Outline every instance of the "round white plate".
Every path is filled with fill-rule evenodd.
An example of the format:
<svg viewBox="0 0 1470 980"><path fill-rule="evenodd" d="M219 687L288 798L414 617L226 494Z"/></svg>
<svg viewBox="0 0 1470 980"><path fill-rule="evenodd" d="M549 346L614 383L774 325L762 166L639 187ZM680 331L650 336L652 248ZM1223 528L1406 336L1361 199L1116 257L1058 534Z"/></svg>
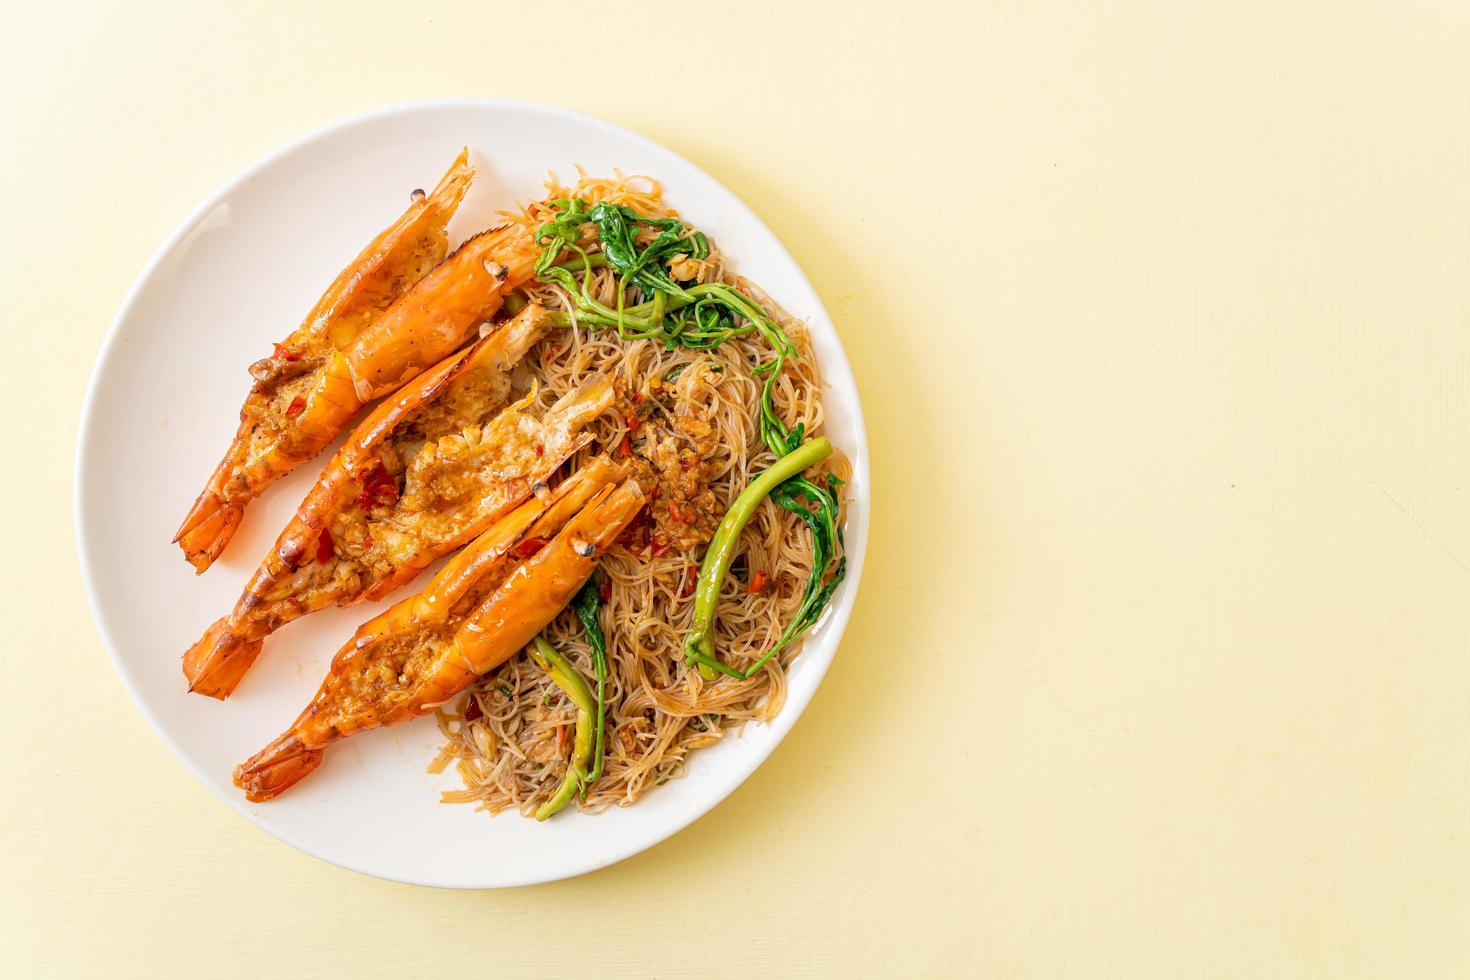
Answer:
<svg viewBox="0 0 1470 980"><path fill-rule="evenodd" d="M866 439L855 381L826 311L794 260L756 215L711 177L667 148L609 123L548 106L492 100L454 100L395 106L349 119L308 134L247 168L188 217L151 260L122 306L101 350L86 400L78 445L76 497L77 532L87 593L105 644L127 689L159 734L197 778L248 819L294 847L347 868L399 881L454 887L510 886L574 876L626 858L672 835L724 799L766 758L801 714L831 662L852 607L863 564L870 488ZM440 739L433 719L359 736L331 749L319 770L276 802L251 805L231 783L233 767L283 731L313 694L333 653L379 606L328 610L294 623L274 636L234 696L224 703L187 693L179 665L181 652L234 603L245 580L309 488L326 456L283 480L252 505L224 558L197 579L170 538L234 433L250 364L295 327L338 271L406 206L411 189L431 186L467 144L478 176L451 229L452 244L489 222L492 212L538 196L548 170L571 179L578 164L594 175L620 169L661 180L669 202L713 237L738 268L809 325L825 378L828 435L854 463L847 529L848 576L790 672L789 700L778 718L695 754L686 776L651 790L633 806L592 816L566 811L542 825L510 811L493 818L469 806L439 804L439 790L456 785L456 776L425 774Z"/></svg>

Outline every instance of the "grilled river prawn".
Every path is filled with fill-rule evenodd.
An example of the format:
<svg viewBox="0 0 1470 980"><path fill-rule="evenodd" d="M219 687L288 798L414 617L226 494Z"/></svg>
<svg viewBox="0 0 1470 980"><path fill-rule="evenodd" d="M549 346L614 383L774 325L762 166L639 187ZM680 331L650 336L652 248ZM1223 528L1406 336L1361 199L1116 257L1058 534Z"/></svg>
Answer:
<svg viewBox="0 0 1470 980"><path fill-rule="evenodd" d="M184 655L183 667L192 691L219 698L228 697L258 655L264 638L286 623L328 605L379 599L473 537L543 485L562 463L591 439L580 431L612 402L612 388L605 379L590 380L539 415L533 408L535 391L501 411L510 387L507 372L546 329L545 311L531 305L507 324L413 382L368 417L329 464L249 583L233 611L215 623Z"/></svg>
<svg viewBox="0 0 1470 980"><path fill-rule="evenodd" d="M253 802L273 799L316 768L327 745L361 731L398 724L433 710L521 650L550 622L590 577L600 557L644 505L644 496L635 480L612 483L622 475L603 457L578 472L546 499L532 499L500 520L440 571L421 594L405 599L362 627L338 653L315 698L283 735L235 770L235 782Z"/></svg>
<svg viewBox="0 0 1470 980"><path fill-rule="evenodd" d="M276 348L275 354L251 367L256 383L246 401L235 440L175 537L198 572L206 569L225 548L247 504L271 483L325 448L369 401L387 395L460 347L478 326L497 312L507 292L529 280L537 257L535 204L523 214L465 241L447 260L444 227L462 197L471 177L464 153L433 195L416 205L342 273L302 327Z"/></svg>
<svg viewBox="0 0 1470 980"><path fill-rule="evenodd" d="M333 359L396 301L443 260L448 251L447 224L459 205L474 174L463 151L430 196L417 192L409 209L366 247L335 279L300 326L275 348L273 355L250 366L254 383L241 410L239 426L234 440L174 537L198 572L204 572L228 545L248 503L264 489L329 443L359 408L355 397L342 397L332 371Z"/></svg>

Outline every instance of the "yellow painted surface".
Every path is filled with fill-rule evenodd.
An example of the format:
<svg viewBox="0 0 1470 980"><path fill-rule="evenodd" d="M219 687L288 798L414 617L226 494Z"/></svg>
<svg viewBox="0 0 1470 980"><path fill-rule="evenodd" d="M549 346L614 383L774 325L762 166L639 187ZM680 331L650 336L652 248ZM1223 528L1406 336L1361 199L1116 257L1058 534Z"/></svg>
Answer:
<svg viewBox="0 0 1470 980"><path fill-rule="evenodd" d="M1470 972L1470 241L1470 8L1462 3L811 3L475 3L8 3L0 13L0 410L9 423L0 468L0 780L0 976L539 976L1450 977ZM845 337L871 424L876 515L867 573L846 643L807 715L765 767L707 818L653 851L581 880L497 893L453 893L382 883L314 861L252 828L193 782L135 712L105 659L80 587L70 506L75 426L88 373L114 309L154 248L195 203L252 159L309 127L386 102L443 95L498 95L559 103L628 125L693 158L754 206L806 268Z"/></svg>

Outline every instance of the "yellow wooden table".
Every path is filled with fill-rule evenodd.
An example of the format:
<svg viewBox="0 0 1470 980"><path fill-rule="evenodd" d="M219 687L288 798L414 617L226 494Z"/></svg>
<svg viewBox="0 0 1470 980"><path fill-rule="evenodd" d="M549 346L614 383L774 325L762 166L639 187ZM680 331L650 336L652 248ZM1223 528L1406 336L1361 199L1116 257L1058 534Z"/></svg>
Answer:
<svg viewBox="0 0 1470 980"><path fill-rule="evenodd" d="M0 409L8 423L0 471L0 747L0 976L999 976L1464 976L1470 969L1470 498L1470 7L1453 5L831 3L476 3L8 3L0 30ZM87 376L110 317L153 249L195 203L255 157L316 124L387 102L441 95L497 95L559 103L633 127L687 155L747 200L788 244L826 300L849 348L872 430L875 520L866 576L845 645L807 715L765 767L707 818L653 851L582 879L502 893L451 893L378 882L309 859L243 822L190 779L133 709L106 660L81 595L71 514L74 433Z"/></svg>

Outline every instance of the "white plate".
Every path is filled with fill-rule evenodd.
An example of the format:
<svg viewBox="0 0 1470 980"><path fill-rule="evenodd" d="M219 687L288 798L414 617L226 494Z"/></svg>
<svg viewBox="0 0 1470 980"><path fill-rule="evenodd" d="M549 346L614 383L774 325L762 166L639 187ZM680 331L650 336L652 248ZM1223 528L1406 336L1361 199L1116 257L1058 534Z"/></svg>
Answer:
<svg viewBox="0 0 1470 980"><path fill-rule="evenodd" d="M302 137L248 168L189 216L155 255L127 297L106 339L88 391L78 445L76 515L83 572L93 612L116 668L140 709L193 774L242 815L292 846L347 868L395 880L451 887L511 886L577 875L628 857L674 834L722 800L765 759L802 713L831 661L852 607L863 564L870 488L866 439L855 382L826 310L791 256L753 213L714 179L673 152L641 136L596 119L540 105L491 100L455 100L396 106L345 120ZM217 617L230 609L243 583L316 477L321 461L301 468L253 504L225 557L199 579L169 539L234 432L249 365L292 330L345 262L403 210L412 188L432 186L464 144L470 147L478 177L450 232L456 241L487 222L493 211L538 196L548 170L572 178L578 163L595 175L618 169L661 179L669 202L713 237L738 268L809 324L825 378L828 435L854 463L847 530L848 576L790 672L789 700L778 718L695 754L686 776L654 789L633 806L591 816L568 811L541 825L512 812L493 818L468 806L441 805L437 798L456 778L424 773L440 739L432 719L356 737L330 750L319 771L274 803L251 805L231 783L232 768L286 728L313 693L334 651L378 606L323 611L279 631L234 696L224 703L186 693L179 655Z"/></svg>

